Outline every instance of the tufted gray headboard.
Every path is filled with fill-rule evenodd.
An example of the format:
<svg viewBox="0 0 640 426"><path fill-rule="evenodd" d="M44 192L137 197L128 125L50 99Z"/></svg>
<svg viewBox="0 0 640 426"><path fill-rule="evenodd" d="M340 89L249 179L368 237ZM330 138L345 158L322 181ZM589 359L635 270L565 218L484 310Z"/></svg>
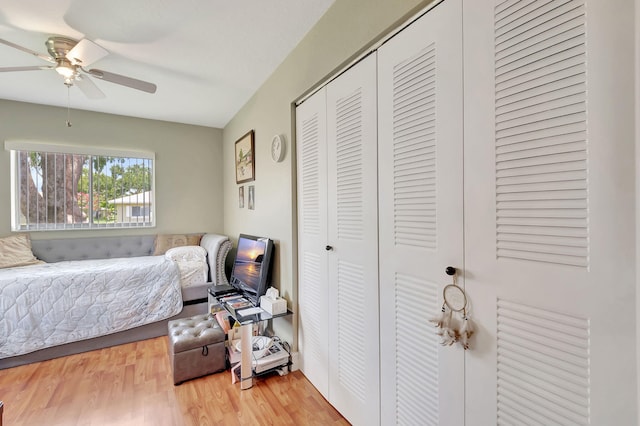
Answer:
<svg viewBox="0 0 640 426"><path fill-rule="evenodd" d="M138 236L99 237L79 238L55 239L36 240L32 239L31 243L33 252L36 257L46 262L55 262L69 260L100 259L105 258L130 257L151 255L154 250L155 235L142 235Z"/></svg>

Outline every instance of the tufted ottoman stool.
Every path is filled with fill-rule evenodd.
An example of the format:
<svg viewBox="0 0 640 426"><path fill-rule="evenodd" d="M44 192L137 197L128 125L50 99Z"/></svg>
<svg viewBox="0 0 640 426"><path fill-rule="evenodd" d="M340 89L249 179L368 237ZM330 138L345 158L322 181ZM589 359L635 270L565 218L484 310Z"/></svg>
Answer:
<svg viewBox="0 0 640 426"><path fill-rule="evenodd" d="M226 366L225 353L225 333L212 315L206 314L180 319L168 321L169 354L173 372L173 378L175 386L183 381L224 370Z"/></svg>

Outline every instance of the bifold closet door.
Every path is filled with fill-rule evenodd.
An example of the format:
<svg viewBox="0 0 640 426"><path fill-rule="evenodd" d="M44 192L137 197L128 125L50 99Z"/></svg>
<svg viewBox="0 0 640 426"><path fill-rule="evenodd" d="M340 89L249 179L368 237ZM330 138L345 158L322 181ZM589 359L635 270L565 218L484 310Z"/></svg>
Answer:
<svg viewBox="0 0 640 426"><path fill-rule="evenodd" d="M329 397L329 376L328 283L328 265L325 247L327 243L327 161L326 138L326 90L322 89L296 108L296 124L298 184L298 340L300 359L300 369L325 398Z"/></svg>
<svg viewBox="0 0 640 426"><path fill-rule="evenodd" d="M442 347L431 319L439 316L443 302L442 289L453 280L444 272L449 265L463 273L463 242L462 21L461 0L445 0L378 49L379 148L380 283L381 379L381 425L460 425L464 424L464 349L458 345ZM464 275L460 275L457 284L464 286Z"/></svg>
<svg viewBox="0 0 640 426"><path fill-rule="evenodd" d="M374 52L327 85L327 153L328 175L328 245L332 248L327 252L329 269L328 288L329 292L329 402L354 425L374 425L379 423L379 397L378 268L377 165L376 56Z"/></svg>
<svg viewBox="0 0 640 426"><path fill-rule="evenodd" d="M561 424L626 425L637 424L635 315L634 196L634 1L611 2L575 0L513 1L473 0L465 1L465 284L478 330L473 348L466 355L466 425L513 424Z"/></svg>
<svg viewBox="0 0 640 426"><path fill-rule="evenodd" d="M351 68L296 108L298 153L299 325L299 347L301 355L301 370L330 403L353 425L379 424L379 337L378 262L376 82L376 59L373 53Z"/></svg>

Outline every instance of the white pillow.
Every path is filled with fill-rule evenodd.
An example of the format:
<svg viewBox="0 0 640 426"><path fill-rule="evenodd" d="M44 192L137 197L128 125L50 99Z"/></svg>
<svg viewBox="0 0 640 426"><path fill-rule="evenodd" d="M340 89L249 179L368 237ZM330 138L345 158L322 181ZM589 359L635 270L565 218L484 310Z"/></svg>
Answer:
<svg viewBox="0 0 640 426"><path fill-rule="evenodd" d="M170 249L165 252L165 257L168 259L179 262L198 261L206 262L207 251L203 247L197 246L182 246L176 247Z"/></svg>

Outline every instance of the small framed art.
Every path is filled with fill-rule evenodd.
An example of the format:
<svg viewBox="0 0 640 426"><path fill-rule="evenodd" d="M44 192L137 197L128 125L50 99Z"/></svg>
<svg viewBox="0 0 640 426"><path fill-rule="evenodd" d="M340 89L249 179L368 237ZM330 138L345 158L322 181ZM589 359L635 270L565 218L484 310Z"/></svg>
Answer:
<svg viewBox="0 0 640 426"><path fill-rule="evenodd" d="M255 180L255 162L254 139L254 131L252 130L240 138L235 144L235 162L236 182L237 184Z"/></svg>
<svg viewBox="0 0 640 426"><path fill-rule="evenodd" d="M254 185L249 185L248 188L248 209L250 210L254 210L255 208L254 201L255 196L255 192Z"/></svg>

